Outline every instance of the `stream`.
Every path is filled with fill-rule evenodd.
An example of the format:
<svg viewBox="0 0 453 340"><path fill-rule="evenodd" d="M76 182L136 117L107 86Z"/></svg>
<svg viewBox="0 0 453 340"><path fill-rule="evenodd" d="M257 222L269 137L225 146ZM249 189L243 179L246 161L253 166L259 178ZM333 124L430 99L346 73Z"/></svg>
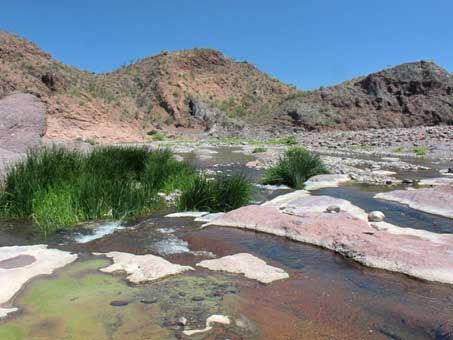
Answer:
<svg viewBox="0 0 453 340"><path fill-rule="evenodd" d="M192 218L166 218L167 210L141 220L127 223L101 222L70 232L58 233L45 240L30 232L27 224L0 222L0 246L47 243L53 247L81 254L77 261L59 270L53 275L32 280L15 299L14 304L22 310L0 322L0 339L239 339L431 339L438 340L453 339L453 286L427 282L396 273L364 267L331 251L269 235L234 229L214 227L204 228ZM161 256L174 263L193 266L201 260L243 252L248 252L288 272L291 278L266 285L234 275L199 269L152 283L135 286L127 283L124 276L103 274L97 270L111 262L90 253L119 251L137 254L153 254ZM383 191L383 187L355 184L313 191L312 195L327 195L345 199L367 211L379 210L384 212L387 221L399 226L427 230L438 233L453 233L453 220L421 212L402 205L373 198L375 193ZM261 175L261 171L244 166L253 157L240 153L240 148L211 148L218 153L201 159L192 154L184 154L185 158L198 168L217 172L240 173L257 183ZM212 331L191 337L183 335L177 321L183 315L192 328L203 328L206 318L213 314L231 315L235 322L228 326L215 326ZM274 191L254 187L253 201L261 202L286 191ZM112 301L127 301L123 306L113 306ZM425 171L422 175L410 174L414 177L429 177Z"/></svg>

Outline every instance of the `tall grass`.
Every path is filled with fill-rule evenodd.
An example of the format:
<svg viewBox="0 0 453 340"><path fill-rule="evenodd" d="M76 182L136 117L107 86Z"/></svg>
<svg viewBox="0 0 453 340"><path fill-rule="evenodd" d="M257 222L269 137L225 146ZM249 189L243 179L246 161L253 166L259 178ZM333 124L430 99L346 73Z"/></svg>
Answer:
<svg viewBox="0 0 453 340"><path fill-rule="evenodd" d="M169 150L150 151L145 148L127 147L110 147L96 148L90 155L54 147L49 149L33 150L28 153L26 158L10 168L1 186L0 197L0 217L7 218L31 219L45 235L56 230L85 221L109 218L119 219L129 216L137 216L155 209L160 203L157 193L161 190L183 189L194 176L194 170L187 165L176 161Z"/></svg>
<svg viewBox="0 0 453 340"><path fill-rule="evenodd" d="M183 191L177 202L177 209L180 211L187 211L192 210L196 211L225 212L238 208L249 203L251 192L251 184L244 176L236 175L229 177L225 176L221 176L213 178L208 178L202 175L194 178Z"/></svg>
<svg viewBox="0 0 453 340"><path fill-rule="evenodd" d="M318 155L313 154L301 147L294 147L286 151L277 164L267 170L264 175L262 181L264 184L285 185L295 189L302 189L306 180L313 176L320 174L327 173L327 170L325 166Z"/></svg>

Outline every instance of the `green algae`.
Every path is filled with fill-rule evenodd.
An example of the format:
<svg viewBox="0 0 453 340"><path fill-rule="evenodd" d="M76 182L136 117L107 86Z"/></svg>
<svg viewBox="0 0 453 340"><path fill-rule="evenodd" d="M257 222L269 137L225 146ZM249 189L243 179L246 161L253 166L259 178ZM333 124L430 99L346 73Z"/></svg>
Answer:
<svg viewBox="0 0 453 340"><path fill-rule="evenodd" d="M129 285L123 275L113 275L100 272L99 268L108 266L111 262L106 259L94 259L83 261L78 261L60 270L57 274L36 279L29 284L13 303L20 308L20 312L0 322L0 339L7 340L38 339L38 340L57 339L172 339L183 330L177 325L177 321L182 315L188 319L190 328L204 328L206 318L213 314L224 314L231 315L231 309L225 306L224 297L239 293L237 285L227 276L216 273L200 276L194 273L190 273L169 277L163 280L143 285ZM125 306L113 306L109 304L114 300L128 302Z"/></svg>
<svg viewBox="0 0 453 340"><path fill-rule="evenodd" d="M106 260L91 260L73 264L60 271L55 277L38 279L29 285L15 302L21 311L17 316L8 319L0 324L0 339L4 340L39 339L96 339L151 338L168 339L173 338L172 333L161 327L156 321L159 310L157 306L132 303L123 307L115 307L110 305L111 300L132 300L140 288L127 285L121 277L102 274L96 270L111 263Z"/></svg>

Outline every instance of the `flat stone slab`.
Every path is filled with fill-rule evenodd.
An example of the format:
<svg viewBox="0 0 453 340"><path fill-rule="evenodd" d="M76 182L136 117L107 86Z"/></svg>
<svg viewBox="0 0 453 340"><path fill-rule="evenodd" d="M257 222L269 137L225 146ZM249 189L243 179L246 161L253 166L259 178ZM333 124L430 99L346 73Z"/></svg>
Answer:
<svg viewBox="0 0 453 340"><path fill-rule="evenodd" d="M256 280L263 283L270 283L274 281L289 278L289 275L284 270L266 264L266 262L248 253L241 253L233 255L227 256L218 259L206 260L200 262L196 265L201 267L216 271L220 271L237 274L244 274L245 277Z"/></svg>
<svg viewBox="0 0 453 340"><path fill-rule="evenodd" d="M288 203L297 199L302 198L309 196L311 196L309 192L305 190L298 190L293 192L292 192L282 195L280 195L269 201L262 203L263 206L271 206L276 207L280 209L285 209Z"/></svg>
<svg viewBox="0 0 453 340"><path fill-rule="evenodd" d="M213 221L208 225L214 225L253 230L280 236L293 240L323 247L335 251L364 265L401 273L427 280L453 284L453 235L431 233L427 231L422 235L418 235L403 228L393 227L391 231L385 230L385 224L382 229L375 226L346 212L341 212L336 214L315 212L306 214L302 217L285 214L275 207L250 205L232 211Z"/></svg>
<svg viewBox="0 0 453 340"><path fill-rule="evenodd" d="M184 212L172 213L165 216L165 217L170 218L178 218L189 217L198 218L209 214L209 212L188 211Z"/></svg>
<svg viewBox="0 0 453 340"><path fill-rule="evenodd" d="M324 174L322 175L318 175L312 177L304 183L306 190L317 190L322 188L333 187L337 187L341 184L351 181L350 176L345 174Z"/></svg>
<svg viewBox="0 0 453 340"><path fill-rule="evenodd" d="M138 284L157 280L171 275L175 275L189 270L193 270L193 268L189 266L183 266L176 264L174 264L160 257L149 254L145 255L137 255L120 252L111 252L107 253L92 253L95 255L103 255L112 259L114 263L107 267L99 269L103 272L112 273L122 271L128 274L127 279L132 283Z"/></svg>
<svg viewBox="0 0 453 340"><path fill-rule="evenodd" d="M335 206L339 207L342 211L347 212L355 217L366 221L368 218L368 214L362 209L352 204L346 200L323 195L321 196L310 196L304 197L288 202L283 212L292 215L303 216L306 214L315 212L320 213L325 212L329 206Z"/></svg>
<svg viewBox="0 0 453 340"><path fill-rule="evenodd" d="M411 190L399 190L375 194L375 198L399 202L399 203L406 204L410 207L421 211L446 217L453 218L453 186L445 185L441 185L430 188L426 188Z"/></svg>
<svg viewBox="0 0 453 340"><path fill-rule="evenodd" d="M39 275L50 275L57 269L63 267L77 259L77 255L55 249L48 249L46 245L34 245L32 246L22 246L0 247L0 318L5 317L7 314L18 310L14 307L2 307L15 296L16 293L31 279Z"/></svg>

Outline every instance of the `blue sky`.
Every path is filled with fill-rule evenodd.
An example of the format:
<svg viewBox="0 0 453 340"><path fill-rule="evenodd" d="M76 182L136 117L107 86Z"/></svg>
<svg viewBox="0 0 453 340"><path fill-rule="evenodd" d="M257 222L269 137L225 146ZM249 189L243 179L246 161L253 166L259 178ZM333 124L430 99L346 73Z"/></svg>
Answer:
<svg viewBox="0 0 453 340"><path fill-rule="evenodd" d="M0 7L0 28L21 35L34 42L63 62L85 69L98 72L111 70L133 59L138 59L167 50L174 50L198 47L212 47L237 60L247 60L269 74L303 89L310 89L333 84L404 62L430 58L451 72L453 67L453 0L385 0L373 1L367 0L175 0L39 0L5 0Z"/></svg>

